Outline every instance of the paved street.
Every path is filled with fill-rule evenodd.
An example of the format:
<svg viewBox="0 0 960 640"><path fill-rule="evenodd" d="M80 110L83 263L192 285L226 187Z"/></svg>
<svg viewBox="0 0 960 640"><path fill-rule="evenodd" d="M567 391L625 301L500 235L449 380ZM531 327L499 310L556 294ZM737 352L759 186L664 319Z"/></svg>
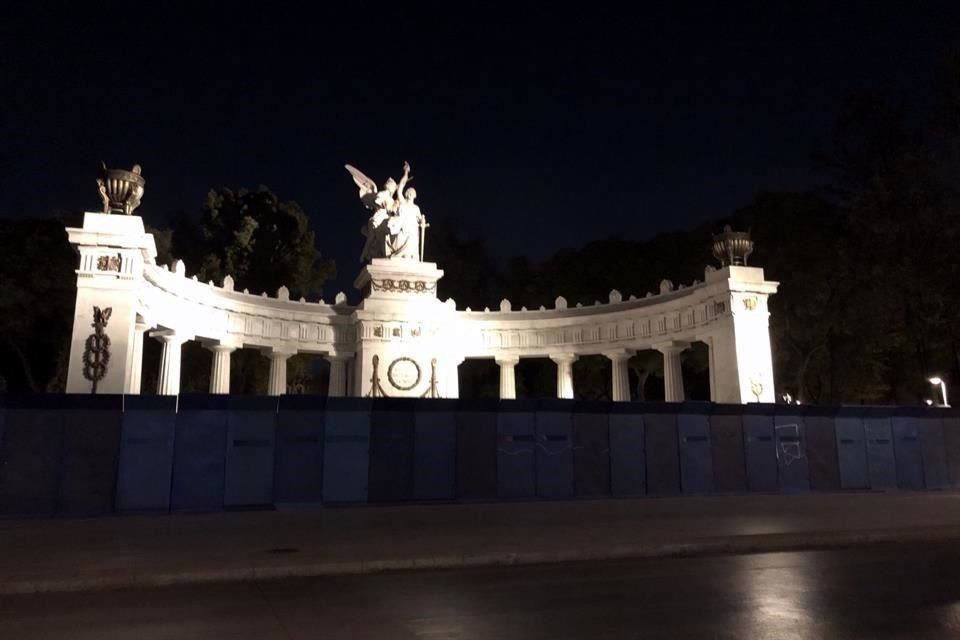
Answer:
<svg viewBox="0 0 960 640"><path fill-rule="evenodd" d="M552 563L842 548L884 542L929 542L960 541L960 492L899 494L760 495L453 505L370 506L361 508L311 508L275 511L129 516L86 519L0 520L0 594L159 586L372 573L385 570L474 568L482 566Z"/></svg>
<svg viewBox="0 0 960 640"><path fill-rule="evenodd" d="M275 638L635 638L944 638L960 636L960 553L952 545L889 546L864 550L801 552L681 559L656 559L290 579L279 581L164 587L150 589L0 597L0 627L8 638L139 638L219 638L268 640Z"/></svg>

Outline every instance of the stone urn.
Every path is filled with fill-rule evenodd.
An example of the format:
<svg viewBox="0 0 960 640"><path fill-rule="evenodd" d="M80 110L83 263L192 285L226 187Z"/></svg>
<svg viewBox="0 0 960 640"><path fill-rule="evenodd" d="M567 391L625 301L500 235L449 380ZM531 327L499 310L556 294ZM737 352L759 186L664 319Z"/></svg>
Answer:
<svg viewBox="0 0 960 640"><path fill-rule="evenodd" d="M122 213L130 216L139 205L144 192L145 180L141 173L141 167L137 164L130 170L108 169L102 163L101 176L97 180L103 205L103 212L108 214L115 213Z"/></svg>
<svg viewBox="0 0 960 640"><path fill-rule="evenodd" d="M712 252L714 257L721 262L721 267L731 266L748 266L748 256L753 252L753 242L749 231L744 232L732 231L730 226L726 225L722 233L713 235Z"/></svg>

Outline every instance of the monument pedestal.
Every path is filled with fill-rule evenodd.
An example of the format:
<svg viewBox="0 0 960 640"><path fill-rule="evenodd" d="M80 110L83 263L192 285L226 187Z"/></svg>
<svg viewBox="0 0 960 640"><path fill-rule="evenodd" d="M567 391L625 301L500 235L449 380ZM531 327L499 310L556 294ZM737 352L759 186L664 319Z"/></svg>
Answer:
<svg viewBox="0 0 960 640"><path fill-rule="evenodd" d="M141 217L87 212L84 216L83 228L67 228L70 242L77 247L81 264L77 270L77 292L66 391L70 393L139 393L139 363L134 362L134 357L143 357L136 345L142 336L137 326L136 308L138 287L141 283L144 262L152 263L157 255L153 236L146 233Z"/></svg>
<svg viewBox="0 0 960 640"><path fill-rule="evenodd" d="M356 310L357 326L356 362L353 369L355 394L367 397L428 397L437 398L458 397L457 367L463 358L458 355L454 332L456 310L436 299L437 284L443 273L435 264L401 259L373 259L361 272L355 281L355 287L363 292L364 299Z"/></svg>

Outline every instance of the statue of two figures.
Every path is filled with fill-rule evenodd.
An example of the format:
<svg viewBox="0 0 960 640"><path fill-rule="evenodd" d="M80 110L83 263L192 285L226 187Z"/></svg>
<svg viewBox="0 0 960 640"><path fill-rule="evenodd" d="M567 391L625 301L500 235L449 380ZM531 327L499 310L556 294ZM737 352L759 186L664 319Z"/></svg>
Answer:
<svg viewBox="0 0 960 640"><path fill-rule="evenodd" d="M361 233L367 238L360 259L366 262L375 258L385 258L423 261L423 245L425 229L428 225L415 200L417 195L415 189L406 187L413 178L409 164L404 162L403 173L399 183L391 177L387 179L382 189L378 189L376 183L362 172L349 164L345 166L359 189L360 201L373 213Z"/></svg>

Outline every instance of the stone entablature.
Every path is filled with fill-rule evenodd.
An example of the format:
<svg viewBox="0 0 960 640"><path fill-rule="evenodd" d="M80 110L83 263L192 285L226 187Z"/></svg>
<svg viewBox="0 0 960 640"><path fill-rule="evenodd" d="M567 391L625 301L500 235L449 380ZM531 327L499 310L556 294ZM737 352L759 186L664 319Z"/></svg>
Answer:
<svg viewBox="0 0 960 640"><path fill-rule="evenodd" d="M668 339L699 340L713 323L736 312L767 313L765 300L750 296L758 292L756 285L741 293L736 290L753 279L767 285L762 293L770 294L777 286L762 281L762 268L730 267L707 274L707 282L652 296L571 308L499 311L455 311L453 332L465 358L491 358L505 352L523 357L543 357L560 350L586 355L621 347L643 349ZM139 293L143 316L162 326L181 330L196 337L257 347L270 347L287 344L309 353L352 351L359 331L361 338L386 342L420 342L435 337L441 328L430 322L398 319L360 322L354 317L357 307L345 304L285 300L261 294L239 292L199 281L155 265L143 265L144 286ZM454 302L430 301L448 315Z"/></svg>

